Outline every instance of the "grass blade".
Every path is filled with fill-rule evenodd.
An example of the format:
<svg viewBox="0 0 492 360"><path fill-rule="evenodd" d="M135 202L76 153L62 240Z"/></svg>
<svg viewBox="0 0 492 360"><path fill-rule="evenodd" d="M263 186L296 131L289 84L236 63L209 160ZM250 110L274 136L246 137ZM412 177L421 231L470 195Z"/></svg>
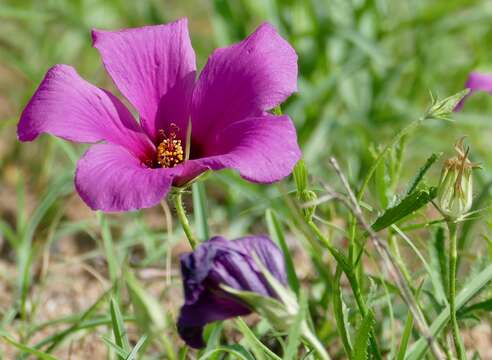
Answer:
<svg viewBox="0 0 492 360"><path fill-rule="evenodd" d="M101 212L97 212L97 217L98 217L101 229L101 235L108 265L108 269L111 281L113 284L117 280L118 274L118 270L119 266L116 258L116 254L112 238L111 230L105 215Z"/></svg>
<svg viewBox="0 0 492 360"><path fill-rule="evenodd" d="M26 353L28 353L36 356L38 359L43 360L58 360L55 357L39 350L20 343L9 337L4 335L0 335L0 338L2 338L8 343L9 343L18 349Z"/></svg>
<svg viewBox="0 0 492 360"><path fill-rule="evenodd" d="M300 287L298 278L296 274L293 260L291 256L291 253L287 245L282 227L274 211L270 209L267 209L266 214L266 219L269 233L272 239L281 247L284 257L286 268L288 281L291 288L298 296Z"/></svg>
<svg viewBox="0 0 492 360"><path fill-rule="evenodd" d="M340 286L340 281L342 273L342 270L340 266L337 266L335 276L333 290L333 308L336 322L338 330L340 336L346 353L348 358L351 359L352 355L352 350L349 336L347 330L347 325L344 320L346 320L343 311L343 305L342 290Z"/></svg>
<svg viewBox="0 0 492 360"><path fill-rule="evenodd" d="M128 355L125 360L134 360L138 359L136 357L138 353L138 352L143 345L147 339L147 335L143 335L136 344L132 350Z"/></svg>
<svg viewBox="0 0 492 360"><path fill-rule="evenodd" d="M193 211L195 219L197 235L201 241L205 241L209 239L209 233L207 211L206 197L205 188L203 182L198 181L192 184Z"/></svg>
<svg viewBox="0 0 492 360"><path fill-rule="evenodd" d="M116 345L120 347L126 352L124 357L120 357L120 359L125 359L126 355L131 349L126 330L124 325L124 321L118 304L113 297L110 301L110 310L112 322L113 331Z"/></svg>
<svg viewBox="0 0 492 360"><path fill-rule="evenodd" d="M404 360L406 351L408 346L408 343L410 339L413 326L413 317L411 313L409 313L406 320L404 330L402 334L399 350L397 356L397 360Z"/></svg>
<svg viewBox="0 0 492 360"><path fill-rule="evenodd" d="M240 345L236 344L234 345L230 345L222 346L211 351L206 353L199 358L199 360L204 360L208 359L217 354L224 353L228 353L235 356L235 358L243 360L255 360L255 358L243 347Z"/></svg>
<svg viewBox="0 0 492 360"><path fill-rule="evenodd" d="M264 353L270 358L274 360L281 360L281 358L274 353L259 340L244 321L242 318L238 318L235 323L241 332L245 337L248 341L250 345L254 347Z"/></svg>
<svg viewBox="0 0 492 360"><path fill-rule="evenodd" d="M126 351L120 346L114 343L110 338L106 337L102 337L102 341L109 347L107 348L114 350L118 356L118 358L123 360L128 356L128 352Z"/></svg>
<svg viewBox="0 0 492 360"><path fill-rule="evenodd" d="M489 265L471 280L467 284L459 293L456 299L456 309L458 310L464 306L485 287L492 279L492 265ZM405 358L407 360L414 360L421 359L425 354L428 349L428 342L424 339L421 338L415 343L411 347ZM444 328L450 319L449 308L449 307L442 311L432 324L430 328L431 332L434 337L438 335Z"/></svg>
<svg viewBox="0 0 492 360"><path fill-rule="evenodd" d="M301 292L299 303L299 311L295 318L291 328L288 334L287 341L287 345L284 353L283 360L289 360L298 358L298 348L301 342L301 333L302 325L304 321L306 313L307 307L307 299L305 294Z"/></svg>

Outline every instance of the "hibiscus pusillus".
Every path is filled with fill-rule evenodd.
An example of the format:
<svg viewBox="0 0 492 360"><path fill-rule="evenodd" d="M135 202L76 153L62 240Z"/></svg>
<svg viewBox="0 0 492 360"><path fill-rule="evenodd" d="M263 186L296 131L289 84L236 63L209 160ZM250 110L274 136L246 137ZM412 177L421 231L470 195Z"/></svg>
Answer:
<svg viewBox="0 0 492 360"><path fill-rule="evenodd" d="M32 141L42 133L48 133L70 141L93 144L78 162L75 177L75 186L82 199L93 209L109 211L127 211L154 206L167 194L172 186L183 186L207 170L235 169L246 180L259 183L275 182L290 174L301 155L294 125L288 116L276 116L268 112L289 97L297 88L297 56L293 48L268 24L263 24L242 42L214 51L197 80L195 56L188 33L186 18L169 24L114 31L93 30L92 35L94 47L100 52L104 66L121 93L140 115L138 123L122 102L114 95L83 80L70 65L56 65L49 70L23 112L18 125L18 138L22 141Z"/></svg>

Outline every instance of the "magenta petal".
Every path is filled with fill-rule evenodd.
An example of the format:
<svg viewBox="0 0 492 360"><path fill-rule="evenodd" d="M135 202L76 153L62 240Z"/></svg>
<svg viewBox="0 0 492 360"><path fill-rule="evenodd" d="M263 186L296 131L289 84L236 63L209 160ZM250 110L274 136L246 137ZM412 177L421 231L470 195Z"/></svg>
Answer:
<svg viewBox="0 0 492 360"><path fill-rule="evenodd" d="M32 141L42 133L48 133L71 141L92 143L103 140L124 146L131 150L135 155L144 157L153 151L152 146L147 137L141 130L131 114L119 100L108 92L102 90L82 79L73 68L67 65L56 65L48 71L40 85L22 113L18 126L18 138L22 141Z"/></svg>
<svg viewBox="0 0 492 360"><path fill-rule="evenodd" d="M465 88L470 89L469 94L462 99L456 107L455 111L461 110L463 106L466 99L476 91L483 91L492 94L492 74L488 74L477 72L470 72L469 76L465 85Z"/></svg>
<svg viewBox="0 0 492 360"><path fill-rule="evenodd" d="M254 116L258 116L281 103L297 89L297 56L294 49L282 38L270 24L263 24L256 31L243 41L229 47L216 50L210 57L200 76L193 94L192 106L193 138L202 142L213 129L219 129L233 122Z"/></svg>
<svg viewBox="0 0 492 360"><path fill-rule="evenodd" d="M196 72L195 56L189 37L186 18L168 24L115 31L105 31L93 30L92 34L94 47L98 49L102 57L106 69L121 92L135 107L140 114L143 126L151 137L155 139L156 131L162 128L166 130L168 124L174 121L186 133L187 120L189 116L189 106Z"/></svg>
<svg viewBox="0 0 492 360"><path fill-rule="evenodd" d="M169 190L174 176L180 172L181 168L169 169L165 168L153 169L145 167L142 163L124 148L116 145L106 144L96 144L91 147L78 162L75 180L76 189L81 197L91 209L109 211L128 211L151 207L159 203Z"/></svg>
<svg viewBox="0 0 492 360"><path fill-rule="evenodd" d="M257 118L251 118L233 123L221 131L215 140L204 149L203 157L185 162L183 172L176 182L182 183L209 169L214 170L229 168L237 170L243 178L252 182L267 183L278 181L291 173L295 165L302 155L298 145L296 131L294 125L288 116L281 116L265 115Z"/></svg>

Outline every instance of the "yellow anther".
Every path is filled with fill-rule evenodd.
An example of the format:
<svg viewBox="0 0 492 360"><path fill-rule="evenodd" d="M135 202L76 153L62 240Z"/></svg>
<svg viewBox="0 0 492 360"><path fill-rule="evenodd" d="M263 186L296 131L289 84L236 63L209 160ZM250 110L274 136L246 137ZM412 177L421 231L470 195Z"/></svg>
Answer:
<svg viewBox="0 0 492 360"><path fill-rule="evenodd" d="M171 168L183 162L183 150L181 140L171 139L167 138L160 143L157 148L157 161L160 166L168 168Z"/></svg>

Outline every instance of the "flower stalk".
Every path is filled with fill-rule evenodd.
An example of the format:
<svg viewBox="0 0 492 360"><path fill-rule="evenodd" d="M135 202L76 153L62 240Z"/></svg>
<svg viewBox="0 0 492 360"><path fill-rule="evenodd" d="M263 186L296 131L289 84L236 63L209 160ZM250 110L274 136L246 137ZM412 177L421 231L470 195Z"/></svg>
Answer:
<svg viewBox="0 0 492 360"><path fill-rule="evenodd" d="M179 221L185 233L189 243L192 249L195 249L198 244L196 237L194 235L187 217L185 209L183 205L182 198L182 190L178 190L174 195L174 204Z"/></svg>
<svg viewBox="0 0 492 360"><path fill-rule="evenodd" d="M473 184L472 173L474 169L479 167L479 165L470 161L468 157L469 153L469 148L465 148L464 143L464 136L455 143L456 156L447 160L444 164L441 176L437 197L437 208L445 218L449 232L449 263L448 286L448 298L453 339L457 356L459 360L465 359L465 349L460 334L456 313L456 288L457 266L458 257L457 250L458 222L467 215L472 206L473 200Z"/></svg>
<svg viewBox="0 0 492 360"><path fill-rule="evenodd" d="M450 242L449 267L449 289L448 298L450 309L450 314L452 330L452 334L458 359L462 360L466 359L464 347L460 334L460 332L456 314L456 286L457 264L457 245L458 225L454 221L450 219L447 224L448 224Z"/></svg>

